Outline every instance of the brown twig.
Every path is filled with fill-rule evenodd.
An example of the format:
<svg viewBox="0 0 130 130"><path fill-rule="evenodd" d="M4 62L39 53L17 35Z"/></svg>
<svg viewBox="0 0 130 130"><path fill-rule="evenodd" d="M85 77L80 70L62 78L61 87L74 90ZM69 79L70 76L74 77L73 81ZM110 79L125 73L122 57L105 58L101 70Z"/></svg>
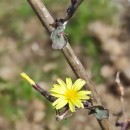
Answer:
<svg viewBox="0 0 130 130"><path fill-rule="evenodd" d="M118 128L119 125L121 128L121 130L128 130L129 127L130 129L130 121L127 117L125 113L124 104L124 88L120 80L120 76L119 78L120 74L120 72L117 72L116 79L115 78L116 83L119 88L120 94L121 109L122 112L120 115L120 113L116 116L118 117L115 124ZM121 116L122 113L123 116L123 121L119 121L119 119Z"/></svg>
<svg viewBox="0 0 130 130"><path fill-rule="evenodd" d="M75 12L78 8L79 6L84 0L71 0L71 4L67 10L67 14L63 20L62 18L63 22L67 21L73 16Z"/></svg>
<svg viewBox="0 0 130 130"><path fill-rule="evenodd" d="M56 98L50 95L50 93L42 88L40 85L36 84L34 85L32 85L34 89L41 93L48 101L53 102L57 99Z"/></svg>
<svg viewBox="0 0 130 130"><path fill-rule="evenodd" d="M93 99L92 101L93 105L97 105L98 106L102 105L100 99L99 95L98 95L96 90L90 78L85 69L79 60L74 53L69 43L67 43L62 50L62 52L66 58L71 67L78 78L84 79L86 82L86 88L89 88L90 89L92 93ZM55 29L49 25L55 22L54 21L54 20L44 5L41 1L42 0L28 0L28 1L35 12L39 18L42 24L47 30L49 34ZM98 120L100 127L101 125L102 130L111 130L110 123L109 124L109 119L101 119L103 120Z"/></svg>
<svg viewBox="0 0 130 130"><path fill-rule="evenodd" d="M119 77L120 73L119 71L116 76L116 80L115 80L117 84L118 88L119 86L120 96L121 108L123 117L124 119L124 123L126 120L126 119L124 107L124 88L121 82Z"/></svg>

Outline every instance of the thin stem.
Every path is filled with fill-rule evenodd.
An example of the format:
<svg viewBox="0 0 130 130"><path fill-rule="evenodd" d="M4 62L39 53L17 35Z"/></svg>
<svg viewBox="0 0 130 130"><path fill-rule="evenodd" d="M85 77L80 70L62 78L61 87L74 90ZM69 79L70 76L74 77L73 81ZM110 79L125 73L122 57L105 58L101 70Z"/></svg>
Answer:
<svg viewBox="0 0 130 130"><path fill-rule="evenodd" d="M42 88L42 87L37 84L31 86L33 87L33 88L41 93L48 101L53 102L57 99L56 98L50 95L50 93Z"/></svg>
<svg viewBox="0 0 130 130"><path fill-rule="evenodd" d="M67 21L73 16L75 12L78 8L79 6L84 0L71 0L71 4L67 10L67 14L63 20L63 22Z"/></svg>
<svg viewBox="0 0 130 130"><path fill-rule="evenodd" d="M120 73L118 72L116 76L116 80L115 80L117 84L117 85L119 88L120 92L120 96L121 108L124 121L125 123L127 119L125 114L124 103L124 87L123 87L119 77Z"/></svg>

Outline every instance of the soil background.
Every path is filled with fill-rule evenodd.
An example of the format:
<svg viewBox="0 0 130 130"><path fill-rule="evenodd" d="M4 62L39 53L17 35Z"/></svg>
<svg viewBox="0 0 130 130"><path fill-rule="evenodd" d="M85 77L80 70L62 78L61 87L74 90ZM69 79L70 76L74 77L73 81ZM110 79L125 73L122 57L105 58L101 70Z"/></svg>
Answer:
<svg viewBox="0 0 130 130"><path fill-rule="evenodd" d="M79 110L67 119L59 122L55 118L55 111L51 104L47 101L27 83L20 76L20 72L25 72L39 84L49 91L53 84L56 83L56 79L60 76L64 81L66 77L71 77L73 81L77 79L76 78L62 53L51 48L51 42L50 38L31 8L27 1L13 0L1 0L0 3L0 130L78 130L101 130L96 120L93 115L88 115L88 111L83 109ZM68 38L75 53L81 61L94 82L97 90L105 107L110 110L110 119L113 129L114 130L120 130L120 127L115 127L115 124L118 117L113 115L122 111L120 99L120 92L115 82L117 72L120 71L120 79L125 91L123 107L125 111L126 120L130 118L130 58L130 5L129 1L113 0L87 0L89 1L84 1L70 21L68 23L66 31ZM59 18L64 17L70 1L66 0L45 0L44 2L54 18ZM123 121L122 115L118 121Z"/></svg>

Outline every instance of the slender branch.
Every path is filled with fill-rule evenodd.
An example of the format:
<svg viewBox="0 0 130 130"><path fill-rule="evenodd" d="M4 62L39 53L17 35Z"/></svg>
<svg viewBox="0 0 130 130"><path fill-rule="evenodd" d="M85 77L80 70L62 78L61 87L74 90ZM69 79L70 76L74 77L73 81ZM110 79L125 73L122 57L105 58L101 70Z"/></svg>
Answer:
<svg viewBox="0 0 130 130"><path fill-rule="evenodd" d="M48 32L49 33L50 33L55 29L51 26L49 25L55 22L54 20L44 5L41 0L27 0L31 6L38 17L42 24L46 29Z"/></svg>
<svg viewBox="0 0 130 130"><path fill-rule="evenodd" d="M118 87L119 87L120 95L121 107L123 118L124 121L118 121L120 117L120 113L118 116L119 116L117 119L116 123L114 124L118 127L119 125L121 128L121 130L128 130L129 127L130 129L130 121L127 117L125 113L124 104L124 88L120 80L120 76L119 78L120 74L120 72L117 72L116 79L115 80Z"/></svg>
<svg viewBox="0 0 130 130"><path fill-rule="evenodd" d="M85 80L87 84L85 87L90 89L92 92L93 98L92 103L95 105L99 105L97 106L101 105L100 97L99 96L96 91L92 82L90 79L90 78L85 69L79 60L74 53L70 45L69 44L68 42L65 47L62 50L63 53L67 60L77 77ZM47 30L49 34L53 31L54 28L51 26L49 25L55 22L54 21L54 20L44 5L41 1L42 0L28 0L28 1L35 12L39 18L42 24ZM111 130L110 126L109 119L101 119L103 120L98 120L100 127L101 125L102 130Z"/></svg>
<svg viewBox="0 0 130 130"><path fill-rule="evenodd" d="M126 117L124 107L124 88L121 82L119 77L120 73L118 72L116 76L116 79L115 80L118 87L119 87L120 95L121 108L124 120L124 122L125 122L127 118Z"/></svg>
<svg viewBox="0 0 130 130"><path fill-rule="evenodd" d="M75 12L78 8L79 6L84 0L71 0L71 4L67 10L67 14L63 20L62 18L63 22L67 21L73 16Z"/></svg>
<svg viewBox="0 0 130 130"><path fill-rule="evenodd" d="M57 99L56 98L50 95L50 93L42 88L42 87L37 84L33 85L32 85L34 89L40 92L48 101L53 102Z"/></svg>

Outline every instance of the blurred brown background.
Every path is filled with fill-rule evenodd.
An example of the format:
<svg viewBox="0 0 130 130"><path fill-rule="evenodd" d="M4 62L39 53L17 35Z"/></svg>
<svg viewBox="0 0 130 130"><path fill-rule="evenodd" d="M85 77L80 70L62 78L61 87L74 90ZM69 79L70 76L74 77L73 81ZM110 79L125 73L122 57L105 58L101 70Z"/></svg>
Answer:
<svg viewBox="0 0 130 130"><path fill-rule="evenodd" d="M0 0L0 130L78 130L101 130L95 118L91 114L89 117L86 110L77 111L71 118L58 122L55 119L55 112L51 104L47 101L27 83L20 77L20 73L24 71L33 79L47 90L49 91L56 79L59 77L65 80L65 77L71 77L74 81L76 78L61 52L51 49L51 41L46 31L43 27L26 0ZM114 126L116 118L112 115L122 110L119 97L119 90L115 84L115 76L117 71L120 70L121 72L120 78L125 89L124 105L126 116L130 118L130 108L129 104L130 100L130 30L130 3L126 0L85 0L82 4L68 24L66 31L70 42L76 54L79 58L95 83L102 100L104 106L110 110L110 119L114 130L119 130L121 129ZM65 16L65 12L70 2L69 0L43 0L54 18L60 18Z"/></svg>

